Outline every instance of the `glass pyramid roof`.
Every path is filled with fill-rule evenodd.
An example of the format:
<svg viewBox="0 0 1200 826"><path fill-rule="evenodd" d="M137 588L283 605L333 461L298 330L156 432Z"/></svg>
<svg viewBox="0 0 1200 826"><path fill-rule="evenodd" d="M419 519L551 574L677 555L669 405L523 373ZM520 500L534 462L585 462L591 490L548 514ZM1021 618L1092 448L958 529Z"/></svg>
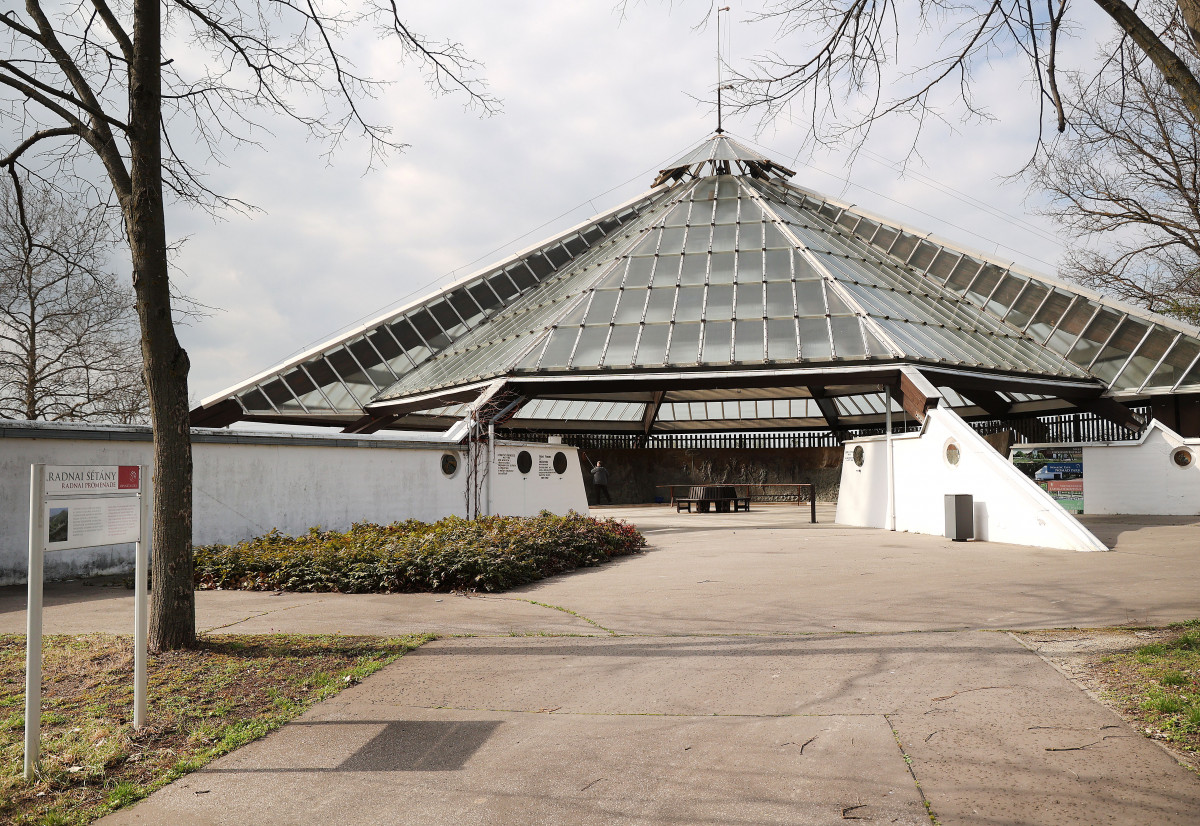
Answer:
<svg viewBox="0 0 1200 826"><path fill-rule="evenodd" d="M789 183L790 171L720 134L665 168L650 193L205 401L202 408L235 401L247 419L341 423L372 410L437 408L475 398L483 382L561 376L611 378L619 375L844 368L851 365L919 364L1102 384L1117 398L1200 388L1200 331L930 238ZM809 396L802 383L773 399L773 403ZM637 420L635 409L605 407L609 418ZM598 408L579 408L577 422L597 422ZM812 409L789 406L787 420L808 419ZM662 421L687 421L665 405ZM647 399L604 398L645 408ZM864 415L880 412L862 402Z"/></svg>

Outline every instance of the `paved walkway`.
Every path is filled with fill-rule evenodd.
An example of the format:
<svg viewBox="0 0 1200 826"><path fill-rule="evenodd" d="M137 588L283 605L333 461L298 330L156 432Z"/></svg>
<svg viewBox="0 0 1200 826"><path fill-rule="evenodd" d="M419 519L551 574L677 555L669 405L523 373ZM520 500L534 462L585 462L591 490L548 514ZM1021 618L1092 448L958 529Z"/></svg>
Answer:
<svg viewBox="0 0 1200 826"><path fill-rule="evenodd" d="M653 545L648 553L495 597L200 594L199 615L203 627L250 633L268 630L469 634L433 642L274 734L184 778L104 823L275 824L379 823L734 824L930 823L927 805L943 824L1194 824L1200 821L1200 781L1001 629L1164 622L1200 615L1195 575L1200 558L1200 521L1166 520L1148 526L1113 518L1088 520L1115 553L1083 554L852 529L829 524L807 525L792 508L769 508L745 514L676 515L661 508L609 510L640 525ZM66 584L49 590L46 631L126 630L133 616L127 591ZM0 632L21 630L23 599L17 589L0 589Z"/></svg>

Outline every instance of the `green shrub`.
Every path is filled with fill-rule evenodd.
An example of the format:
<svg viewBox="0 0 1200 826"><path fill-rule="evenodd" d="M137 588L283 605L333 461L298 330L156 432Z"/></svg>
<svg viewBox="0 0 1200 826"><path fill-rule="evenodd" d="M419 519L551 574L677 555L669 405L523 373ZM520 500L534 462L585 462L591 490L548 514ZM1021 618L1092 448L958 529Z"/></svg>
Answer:
<svg viewBox="0 0 1200 826"><path fill-rule="evenodd" d="M488 517L472 520L452 516L431 524L411 520L384 526L361 523L344 532L313 530L294 538L275 531L234 545L196 546L195 551L195 576L197 587L251 590L328 591L347 593L440 592L455 590L497 592L563 572L603 563L615 556L631 554L645 547L645 539L632 525L612 519L599 520L574 513L559 517L544 511L536 517Z"/></svg>

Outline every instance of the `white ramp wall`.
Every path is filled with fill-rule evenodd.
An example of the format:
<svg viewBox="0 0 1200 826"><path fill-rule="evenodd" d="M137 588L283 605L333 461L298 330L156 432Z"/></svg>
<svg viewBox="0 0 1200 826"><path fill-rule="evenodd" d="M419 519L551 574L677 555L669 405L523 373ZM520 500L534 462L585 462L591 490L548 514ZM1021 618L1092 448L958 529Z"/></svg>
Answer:
<svg viewBox="0 0 1200 826"><path fill-rule="evenodd" d="M342 530L359 521L386 523L412 518L431 522L452 514L467 515L467 456L458 444L404 441L384 436L305 435L194 429L193 536L196 544L231 543L276 529L293 536L316 526ZM27 563L29 468L30 464L152 464L149 428L138 427L0 423L0 585L24 582ZM573 509L588 512L575 449L562 445L497 445L497 461L507 454L515 468L517 453L528 449L533 455L532 472L493 483L493 512L528 516L545 509L561 514ZM132 569L133 545L55 552L46 556L46 577L56 579L127 572ZM554 456L561 452L571 469L561 475L554 470ZM455 456L453 473L443 471L443 456ZM542 466L542 454L548 454L549 474Z"/></svg>
<svg viewBox="0 0 1200 826"><path fill-rule="evenodd" d="M1107 550L1103 544L981 437L948 407L930 410L923 431L893 436L896 530L944 536L945 522L944 496L948 494L972 494L974 501L975 538L996 542L1084 551ZM880 528L887 527L887 477L886 442L883 436L846 442L836 520L840 524ZM950 464L945 451L952 442L959 450L958 464ZM863 447L863 466L854 464L854 448Z"/></svg>

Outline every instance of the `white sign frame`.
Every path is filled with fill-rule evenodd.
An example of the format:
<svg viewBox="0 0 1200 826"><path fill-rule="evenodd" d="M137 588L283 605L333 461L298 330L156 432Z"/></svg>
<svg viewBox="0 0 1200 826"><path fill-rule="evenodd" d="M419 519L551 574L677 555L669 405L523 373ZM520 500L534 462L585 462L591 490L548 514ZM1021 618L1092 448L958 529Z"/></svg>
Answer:
<svg viewBox="0 0 1200 826"><path fill-rule="evenodd" d="M148 603L149 507L151 502L148 465L67 466L36 464L30 466L30 483L25 724L24 777L32 780L40 755L40 740L44 554L53 551L135 542L134 691L134 727L141 728L146 722ZM71 508L86 516L85 526L73 537L70 530ZM50 541L52 506L56 516L61 516L62 539ZM128 524L128 499L137 498L137 527Z"/></svg>

